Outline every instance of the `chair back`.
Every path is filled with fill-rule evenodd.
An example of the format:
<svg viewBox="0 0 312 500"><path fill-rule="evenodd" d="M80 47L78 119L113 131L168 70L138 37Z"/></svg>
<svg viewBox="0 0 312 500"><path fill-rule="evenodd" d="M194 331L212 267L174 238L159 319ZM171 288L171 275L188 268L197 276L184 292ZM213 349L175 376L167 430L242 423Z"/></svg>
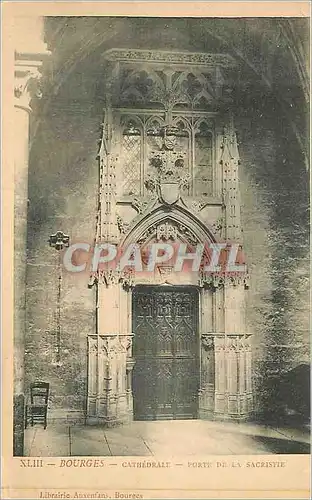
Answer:
<svg viewBox="0 0 312 500"><path fill-rule="evenodd" d="M35 382L30 385L30 394L31 404L34 405L38 404L39 405L47 405L48 403L49 391L49 383L45 382Z"/></svg>

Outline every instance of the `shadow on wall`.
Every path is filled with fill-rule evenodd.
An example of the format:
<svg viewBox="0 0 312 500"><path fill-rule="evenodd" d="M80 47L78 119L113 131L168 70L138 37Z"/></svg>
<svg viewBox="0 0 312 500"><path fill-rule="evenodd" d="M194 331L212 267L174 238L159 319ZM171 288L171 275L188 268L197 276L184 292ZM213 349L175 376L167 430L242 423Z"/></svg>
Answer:
<svg viewBox="0 0 312 500"><path fill-rule="evenodd" d="M259 341L259 348L254 359L255 419L270 423L301 425L309 419L309 350L310 346L309 325L309 203L309 181L301 148L296 138L288 116L281 102L286 94L286 87L281 85L271 91L261 88L256 81L253 86L251 81L248 93L238 88L236 102L236 121L239 125L238 131L242 164L248 166L248 180L256 192L255 203L259 197L268 226L262 225L266 232L265 245L262 249L264 255L270 256L265 267L255 247L250 244L254 251L254 265L257 266L260 293L254 300L250 309L250 320L253 320L253 308L261 313L258 320L254 325L254 332ZM297 112L304 120L305 112L304 107L298 105ZM256 224L249 222L249 229L255 232ZM295 96L299 88L293 85L292 90Z"/></svg>
<svg viewBox="0 0 312 500"><path fill-rule="evenodd" d="M271 405L267 404L262 416L263 420L267 423L297 427L311 423L310 422L310 365L306 364L302 364L284 374L272 376L265 381L265 391L269 396L270 402L275 403Z"/></svg>

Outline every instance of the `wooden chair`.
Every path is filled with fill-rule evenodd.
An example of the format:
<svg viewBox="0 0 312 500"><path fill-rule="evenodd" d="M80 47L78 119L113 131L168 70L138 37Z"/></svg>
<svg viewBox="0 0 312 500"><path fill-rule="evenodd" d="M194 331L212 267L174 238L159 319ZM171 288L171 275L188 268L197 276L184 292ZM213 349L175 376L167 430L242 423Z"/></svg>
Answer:
<svg viewBox="0 0 312 500"><path fill-rule="evenodd" d="M30 385L30 401L25 407L25 427L26 429L29 418L32 426L36 423L43 423L46 430L47 425L47 412L48 408L49 388L49 383L43 382L35 382Z"/></svg>

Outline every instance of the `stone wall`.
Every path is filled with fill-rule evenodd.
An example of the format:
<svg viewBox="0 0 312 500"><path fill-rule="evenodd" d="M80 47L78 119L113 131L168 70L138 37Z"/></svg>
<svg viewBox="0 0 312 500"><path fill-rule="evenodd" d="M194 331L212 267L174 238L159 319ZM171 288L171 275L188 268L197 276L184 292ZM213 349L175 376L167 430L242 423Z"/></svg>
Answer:
<svg viewBox="0 0 312 500"><path fill-rule="evenodd" d="M84 411L86 403L87 345L87 335L95 331L95 291L88 289L88 274L80 273L76 275L63 271L61 302L61 366L55 365L58 271L58 252L49 246L49 236L59 230L69 234L71 243L78 241L85 241L92 244L94 238L98 181L98 175L96 158L101 119L90 115L86 109L76 112L53 109L40 125L30 156L27 295L27 339L25 360L26 366L26 386L35 379L49 380L51 387L50 407L57 409L61 408Z"/></svg>
<svg viewBox="0 0 312 500"><path fill-rule="evenodd" d="M242 195L242 215L246 256L250 271L251 283L247 304L247 321L250 331L254 332L253 345L255 400L255 409L257 417L274 418L284 405L291 405L291 395L286 396L287 401L278 401L284 374L302 364L309 364L309 246L309 175L305 169L304 160L288 122L274 95L262 95L260 99L247 106L245 112L240 111L236 119L240 144Z"/></svg>

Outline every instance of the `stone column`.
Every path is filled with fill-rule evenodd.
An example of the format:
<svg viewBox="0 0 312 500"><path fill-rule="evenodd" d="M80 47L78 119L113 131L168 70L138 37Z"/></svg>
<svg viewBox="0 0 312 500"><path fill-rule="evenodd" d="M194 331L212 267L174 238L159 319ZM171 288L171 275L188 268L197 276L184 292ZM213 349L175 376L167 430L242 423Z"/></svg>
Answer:
<svg viewBox="0 0 312 500"><path fill-rule="evenodd" d="M97 329L96 334L89 337L88 368L88 385L87 420L89 424L96 423L104 423L108 425L128 421L132 411L131 379L129 374L131 366L132 354L132 336L127 329L128 324L127 295L123 289L121 273L108 264L100 265L93 277L96 283L97 291ZM112 111L111 98L115 82L115 67L111 67L111 73L106 80L106 104L104 112L103 128L98 155L99 167L99 207L97 216L96 243L100 244L104 243L117 244L120 239L116 207L117 189L117 167L119 159L119 144L116 124Z"/></svg>
<svg viewBox="0 0 312 500"><path fill-rule="evenodd" d="M236 278L237 284L232 284L230 281L225 283L224 288L224 329L225 333L243 333L245 330L245 293L243 279Z"/></svg>
<svg viewBox="0 0 312 500"><path fill-rule="evenodd" d="M29 133L29 115L31 111L30 103L32 98L40 95L38 91L38 81L41 75L39 70L46 55L50 55L42 38L43 29L42 20L37 18L15 18L15 86L14 90L15 100L14 133L14 233L14 400L13 405L14 425L13 452L14 456L23 456L24 450L24 352L26 297L26 266L28 179Z"/></svg>
<svg viewBox="0 0 312 500"><path fill-rule="evenodd" d="M217 419L223 419L226 413L226 400L225 402L227 386L226 388L226 366L225 343L225 334L219 334L214 336L215 362L215 400L214 417Z"/></svg>
<svg viewBox="0 0 312 500"><path fill-rule="evenodd" d="M245 327L244 312L245 308L244 301L244 277L226 281L225 279L224 290L224 333L217 333L215 339L215 355L216 373L215 396L215 418L241 420L246 419L252 410L251 371L251 357L250 334L245 333Z"/></svg>
<svg viewBox="0 0 312 500"><path fill-rule="evenodd" d="M201 338L201 375L199 397L199 418L204 419L211 419L214 411L215 389L215 365L214 342L214 335L211 333L208 334L202 333Z"/></svg>
<svg viewBox="0 0 312 500"><path fill-rule="evenodd" d="M214 293L211 288L207 288L203 287L201 290L201 314L202 316L200 338L201 337L200 353L201 361L200 385L199 396L199 418L204 419L208 419L212 417L214 409L214 386L215 382L214 343L213 330L214 318L213 311Z"/></svg>
<svg viewBox="0 0 312 500"><path fill-rule="evenodd" d="M87 420L89 424L100 423L107 425L128 422L132 419L133 409L131 383L131 370L133 366L132 351L132 334L128 332L128 324L129 308L131 304L128 300L129 293L122 286L119 273L111 270L100 274L100 279L97 285L98 298L97 311L97 330L96 335L89 336L88 342L89 346L88 355L88 399Z"/></svg>
<svg viewBox="0 0 312 500"><path fill-rule="evenodd" d="M122 346L119 341L120 315L119 275L112 270L103 273L98 285L97 334L96 371L97 378L96 387L96 410L94 415L95 419L89 419L89 423L98 422L108 423L116 421L117 405L117 396L119 385L118 372L117 368ZM88 380L88 385L93 385L92 380ZM90 358L89 363L93 364Z"/></svg>
<svg viewBox="0 0 312 500"><path fill-rule="evenodd" d="M240 205L239 180L239 162L240 162L236 135L234 127L233 117L231 115L227 117L227 122L224 127L222 140L221 144L220 163L222 167L222 186L223 198L225 206L225 233L227 241L241 241L241 228Z"/></svg>

